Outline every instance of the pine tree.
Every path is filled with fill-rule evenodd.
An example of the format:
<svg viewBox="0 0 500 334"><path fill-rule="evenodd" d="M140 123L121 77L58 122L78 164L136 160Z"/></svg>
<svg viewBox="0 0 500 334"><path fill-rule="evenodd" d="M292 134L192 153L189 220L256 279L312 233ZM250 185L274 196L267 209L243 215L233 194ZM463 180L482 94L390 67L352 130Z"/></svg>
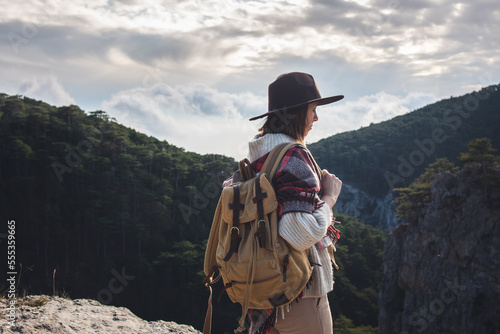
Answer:
<svg viewBox="0 0 500 334"><path fill-rule="evenodd" d="M419 210L427 205L431 200L431 186L436 175L448 171L455 173L460 169L446 158L440 158L426 168L424 173L419 176L415 181L405 188L397 188L393 190L397 192L401 195L396 198L396 203L399 204L396 210L396 215L398 219L408 219L418 214Z"/></svg>
<svg viewBox="0 0 500 334"><path fill-rule="evenodd" d="M487 201L489 197L489 186L494 184L498 185L500 181L495 173L490 173L490 169L498 165L500 160L500 157L493 155L493 153L497 151L492 146L490 138L478 138L468 143L468 152L464 152L460 153L458 160L464 163L466 168L472 168L476 166L480 168L480 182L483 188L484 200Z"/></svg>
<svg viewBox="0 0 500 334"><path fill-rule="evenodd" d="M478 138L468 143L468 147L469 151L460 153L458 160L465 164L466 167L471 167L476 165L480 167L486 174L486 169L494 166L499 163L500 158L493 155L496 150L492 146L490 138Z"/></svg>

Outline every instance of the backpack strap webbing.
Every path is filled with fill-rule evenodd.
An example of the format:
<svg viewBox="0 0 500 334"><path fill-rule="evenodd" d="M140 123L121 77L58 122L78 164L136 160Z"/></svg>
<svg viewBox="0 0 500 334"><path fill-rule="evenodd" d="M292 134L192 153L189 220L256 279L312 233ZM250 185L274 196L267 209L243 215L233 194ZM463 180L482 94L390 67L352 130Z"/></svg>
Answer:
<svg viewBox="0 0 500 334"><path fill-rule="evenodd" d="M211 334L212 320L212 313L213 309L212 302L212 287L209 285L205 285L207 286L209 290L209 294L208 305L203 328L203 333L206 334Z"/></svg>
<svg viewBox="0 0 500 334"><path fill-rule="evenodd" d="M299 143L295 142L289 142L277 145L269 154L260 172L261 173L266 173L267 178L271 182L282 159L289 149L293 146L297 146L303 149L308 153L311 160L317 170L318 176L321 182L322 178L322 171L318 164L305 146Z"/></svg>
<svg viewBox="0 0 500 334"><path fill-rule="evenodd" d="M240 201L240 192L239 185L237 184L233 187L234 195L233 200L235 201L229 205L230 209L233 210L233 224L231 228L231 238L229 250L224 259L227 263L232 256L234 252L237 252L239 241L239 232L240 232L238 227L239 223L239 211L244 209L244 205Z"/></svg>
<svg viewBox="0 0 500 334"><path fill-rule="evenodd" d="M295 145L303 147L301 144L294 142L286 142L278 145L273 148L266 159L260 173L265 173L269 181L272 182L272 179L282 159L290 147L295 146Z"/></svg>

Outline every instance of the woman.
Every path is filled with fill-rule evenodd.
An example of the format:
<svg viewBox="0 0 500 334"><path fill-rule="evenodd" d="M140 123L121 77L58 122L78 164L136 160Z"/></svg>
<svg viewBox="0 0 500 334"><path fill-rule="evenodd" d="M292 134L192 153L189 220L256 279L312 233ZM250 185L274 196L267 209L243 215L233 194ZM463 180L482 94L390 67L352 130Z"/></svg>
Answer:
<svg viewBox="0 0 500 334"><path fill-rule="evenodd" d="M288 334L295 333L321 334L334 332L327 295L333 288L333 272L331 259L327 249L338 236L332 222L331 210L336 202L340 192L342 183L337 177L325 170L318 170L309 151L301 147L291 147L279 165L273 181L279 204L279 234L293 247L300 250L310 249L310 254L314 269L310 283L304 290L299 300L285 307L273 310L249 310L249 317L251 324L249 333L265 333L272 326L270 333ZM304 139L312 128L314 122L318 120L315 107L338 101L344 97L340 95L322 98L312 76L305 73L294 72L281 75L269 86L269 112L249 119L267 118L259 133L249 144L249 152L248 157L257 173L267 153L277 145L284 142L297 142L305 145Z"/></svg>

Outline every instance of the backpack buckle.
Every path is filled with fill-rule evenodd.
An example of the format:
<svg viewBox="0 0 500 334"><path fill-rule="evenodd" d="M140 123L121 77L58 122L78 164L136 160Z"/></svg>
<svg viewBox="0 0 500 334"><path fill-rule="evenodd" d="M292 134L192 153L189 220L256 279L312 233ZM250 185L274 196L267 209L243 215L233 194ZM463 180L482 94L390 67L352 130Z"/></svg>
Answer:
<svg viewBox="0 0 500 334"><path fill-rule="evenodd" d="M239 231L240 232L238 227L234 226L232 228L231 226L230 232L231 230L231 235L239 235Z"/></svg>
<svg viewBox="0 0 500 334"><path fill-rule="evenodd" d="M230 230L231 236L230 244L228 252L225 257L224 260L226 263L230 259L233 253L238 252L238 249L241 238L239 237L238 236L240 232L239 228L236 226L232 226Z"/></svg>

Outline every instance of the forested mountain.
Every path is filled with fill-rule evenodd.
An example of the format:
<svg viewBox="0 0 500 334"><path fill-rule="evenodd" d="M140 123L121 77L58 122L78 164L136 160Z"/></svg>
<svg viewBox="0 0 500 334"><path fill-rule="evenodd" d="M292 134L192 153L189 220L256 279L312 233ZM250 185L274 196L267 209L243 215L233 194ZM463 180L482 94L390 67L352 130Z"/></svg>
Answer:
<svg viewBox="0 0 500 334"><path fill-rule="evenodd" d="M103 303L126 307L146 320L171 320L201 328L209 294L201 283L205 245L223 180L237 168L234 159L218 155L201 155L190 152L118 124L103 111L84 112L77 106L56 107L25 97L0 94L0 211L4 229L0 230L0 241L5 241L6 225L15 226L17 286L19 294L67 294L73 298L93 298ZM330 295L335 320L340 317L346 323L377 327L377 296L382 268L381 255L385 237L382 231L340 214L341 222L337 258L341 270L337 272L336 291ZM224 296L220 304L215 303L214 326L220 333L233 331L240 310ZM0 248L7 254L6 242L0 242ZM0 295L8 288L0 284ZM222 287L216 287L216 296Z"/></svg>
<svg viewBox="0 0 500 334"><path fill-rule="evenodd" d="M467 150L467 143L476 138L487 137L491 139L493 148L500 148L500 97L499 84L466 95L443 100L398 117L354 131L345 132L319 141L308 146L322 168L332 171L349 186L340 198L338 204L341 211L360 218L366 222L388 228L394 226L394 208L392 194L392 188L407 186L424 171L425 167L437 159L445 157L456 163L459 153Z"/></svg>
<svg viewBox="0 0 500 334"><path fill-rule="evenodd" d="M201 270L204 250L203 240L208 238L213 213L224 178L230 175L237 166L232 159L217 155L201 155L189 152L116 123L101 110L85 114L78 106L56 107L27 98L9 97L4 94L0 98L0 208L3 220L15 220L16 232L16 255L20 293L24 288L30 293L50 293L55 275L55 288L74 297L87 297L115 305L126 304L135 312L149 319L162 319L181 314L179 322L195 323L204 309L204 291L196 274ZM192 311L188 312L184 302Z"/></svg>

